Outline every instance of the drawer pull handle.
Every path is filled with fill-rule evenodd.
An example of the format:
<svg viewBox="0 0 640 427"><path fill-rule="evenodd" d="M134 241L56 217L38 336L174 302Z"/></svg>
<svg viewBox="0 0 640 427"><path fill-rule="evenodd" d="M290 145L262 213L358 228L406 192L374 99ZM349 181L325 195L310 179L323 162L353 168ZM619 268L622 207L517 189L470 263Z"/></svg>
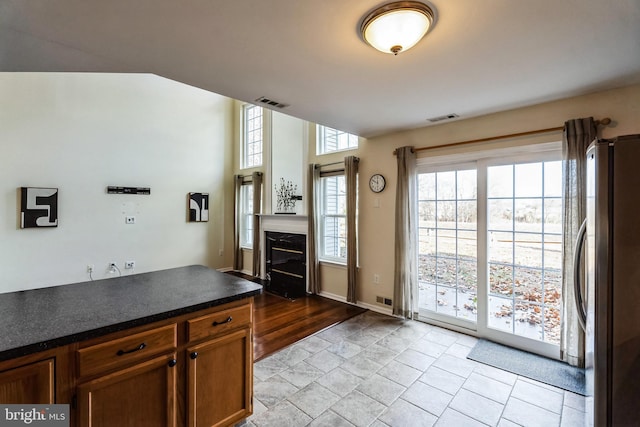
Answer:
<svg viewBox="0 0 640 427"><path fill-rule="evenodd" d="M212 326L216 326L224 324L229 323L233 320L232 316L229 316L227 319L221 322L214 321L212 324Z"/></svg>
<svg viewBox="0 0 640 427"><path fill-rule="evenodd" d="M135 348L130 350L126 350L126 351L121 349L116 353L119 357L120 356L142 350L143 349L147 346L146 345L144 342L139 345L139 346Z"/></svg>
<svg viewBox="0 0 640 427"><path fill-rule="evenodd" d="M177 360L176 359L172 359L168 362L168 366L171 367L172 367L176 366L177 362Z"/></svg>

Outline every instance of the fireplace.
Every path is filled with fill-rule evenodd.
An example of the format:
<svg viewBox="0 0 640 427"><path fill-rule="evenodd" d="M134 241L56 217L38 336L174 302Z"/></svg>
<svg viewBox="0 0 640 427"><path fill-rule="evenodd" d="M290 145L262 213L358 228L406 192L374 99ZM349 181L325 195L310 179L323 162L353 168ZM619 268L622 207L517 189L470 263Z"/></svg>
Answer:
<svg viewBox="0 0 640 427"><path fill-rule="evenodd" d="M265 234L265 276L267 281L265 287L267 291L289 298L296 298L306 295L306 235L300 234L267 231Z"/></svg>

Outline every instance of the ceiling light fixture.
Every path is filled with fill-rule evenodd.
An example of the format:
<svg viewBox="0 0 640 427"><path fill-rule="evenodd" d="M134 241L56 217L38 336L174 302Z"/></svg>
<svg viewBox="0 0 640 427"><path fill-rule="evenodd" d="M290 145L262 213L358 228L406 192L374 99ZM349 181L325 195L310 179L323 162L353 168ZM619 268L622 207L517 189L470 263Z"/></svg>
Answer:
<svg viewBox="0 0 640 427"><path fill-rule="evenodd" d="M364 17L360 29L363 40L379 51L396 55L400 52L408 50L421 40L430 28L434 20L434 12L430 7L423 3L415 1L397 1L379 7Z"/></svg>

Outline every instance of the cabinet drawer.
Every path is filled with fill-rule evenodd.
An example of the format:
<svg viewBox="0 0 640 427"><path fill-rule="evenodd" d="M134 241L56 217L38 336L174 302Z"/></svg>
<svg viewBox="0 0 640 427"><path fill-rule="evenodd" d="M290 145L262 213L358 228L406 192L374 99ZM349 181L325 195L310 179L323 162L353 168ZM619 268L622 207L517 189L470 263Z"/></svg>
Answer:
<svg viewBox="0 0 640 427"><path fill-rule="evenodd" d="M116 339L78 350L78 368L79 376L83 377L127 365L160 353L176 349L176 324L162 327Z"/></svg>
<svg viewBox="0 0 640 427"><path fill-rule="evenodd" d="M251 323L251 305L244 305L237 307L224 310L186 321L188 326L188 339L190 342L220 334L238 327L247 325Z"/></svg>

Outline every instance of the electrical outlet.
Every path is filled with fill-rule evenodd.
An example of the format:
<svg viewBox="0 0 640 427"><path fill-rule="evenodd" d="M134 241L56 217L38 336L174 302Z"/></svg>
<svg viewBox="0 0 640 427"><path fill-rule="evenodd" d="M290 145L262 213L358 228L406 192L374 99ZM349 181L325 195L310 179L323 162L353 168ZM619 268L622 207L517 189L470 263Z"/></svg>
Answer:
<svg viewBox="0 0 640 427"><path fill-rule="evenodd" d="M125 269L134 269L135 267L135 261L126 261L125 264Z"/></svg>
<svg viewBox="0 0 640 427"><path fill-rule="evenodd" d="M380 282L380 278L379 274L374 274L373 277L373 283L375 284L379 284Z"/></svg>
<svg viewBox="0 0 640 427"><path fill-rule="evenodd" d="M134 216L126 216L125 219L125 223L128 224L135 224L136 222L136 217Z"/></svg>
<svg viewBox="0 0 640 427"><path fill-rule="evenodd" d="M87 273L91 274L92 272L93 274L94 269L94 265L90 264L88 264L87 267Z"/></svg>
<svg viewBox="0 0 640 427"><path fill-rule="evenodd" d="M117 264L116 262L110 262L108 265L108 272L111 273L115 273L117 270L118 269Z"/></svg>

